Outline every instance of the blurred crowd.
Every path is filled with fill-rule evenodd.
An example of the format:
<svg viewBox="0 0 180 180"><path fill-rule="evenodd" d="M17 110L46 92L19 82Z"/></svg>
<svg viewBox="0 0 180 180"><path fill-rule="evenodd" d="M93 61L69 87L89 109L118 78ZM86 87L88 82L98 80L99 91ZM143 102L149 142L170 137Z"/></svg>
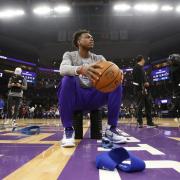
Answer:
<svg viewBox="0 0 180 180"><path fill-rule="evenodd" d="M46 105L47 106L40 104L29 105L28 101L24 100L23 100L20 106L18 117L19 118L24 119L29 118L33 119L34 118L40 118L48 119L55 118L59 118L59 112L58 108L56 104L50 105L52 106ZM0 118L3 119L7 117L7 104L5 100L1 97L0 98ZM12 112L14 109L13 108L12 106Z"/></svg>

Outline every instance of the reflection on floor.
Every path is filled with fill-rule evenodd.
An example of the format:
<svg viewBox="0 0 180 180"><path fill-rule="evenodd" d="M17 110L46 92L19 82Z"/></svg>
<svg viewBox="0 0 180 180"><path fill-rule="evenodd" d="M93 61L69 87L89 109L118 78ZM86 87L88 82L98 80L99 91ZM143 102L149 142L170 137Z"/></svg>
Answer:
<svg viewBox="0 0 180 180"><path fill-rule="evenodd" d="M118 170L112 172L96 169L95 164L95 159L98 154L106 150L101 147L101 141L97 140L89 139L89 120L84 120L84 139L76 141L77 146L74 148L61 148L59 140L62 138L63 133L63 129L58 119L26 119L24 120L19 120L18 123L20 127L31 125L39 125L41 128L41 134L29 136L15 132L11 132L11 128L6 125L5 127L1 124L4 122L0 119L0 179L11 179L15 180L28 179L33 180L38 179L82 180L103 180L107 179L120 180L159 180L161 177L163 180L170 179L175 180L180 178L180 158L179 154L180 150L180 131L178 121L177 119L155 119L155 123L159 124L159 128L149 129L145 127L141 129L137 127L134 119L123 119L119 121L119 127L129 139L127 144L120 146L122 146L144 160L146 164L146 171L135 173L126 173ZM104 127L107 121L103 120Z"/></svg>

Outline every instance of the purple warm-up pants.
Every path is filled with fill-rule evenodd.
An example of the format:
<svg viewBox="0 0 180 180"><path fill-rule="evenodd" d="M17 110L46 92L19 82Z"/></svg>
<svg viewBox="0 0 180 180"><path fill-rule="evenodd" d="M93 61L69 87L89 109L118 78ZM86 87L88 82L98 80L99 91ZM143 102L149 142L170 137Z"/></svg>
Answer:
<svg viewBox="0 0 180 180"><path fill-rule="evenodd" d="M94 88L84 88L80 86L79 79L77 76L64 76L59 85L57 94L58 96L58 105L61 118L63 126L66 128L67 127L72 127L73 116L74 112L79 110L84 111L88 111L95 110L101 107L101 106L108 105L108 124L112 126L117 126L121 102L122 92L122 87L121 85L116 88L113 92L109 93L103 93L99 91Z"/></svg>

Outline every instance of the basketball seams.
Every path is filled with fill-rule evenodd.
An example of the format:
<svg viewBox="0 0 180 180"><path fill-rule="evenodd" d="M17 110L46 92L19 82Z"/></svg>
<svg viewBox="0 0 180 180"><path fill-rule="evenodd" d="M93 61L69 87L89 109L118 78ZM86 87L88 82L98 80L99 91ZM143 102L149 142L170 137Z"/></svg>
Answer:
<svg viewBox="0 0 180 180"><path fill-rule="evenodd" d="M114 81L115 81L118 76L120 72L121 71L119 71L114 79L109 83L105 86L101 88L98 89L101 90L102 90L107 87Z"/></svg>
<svg viewBox="0 0 180 180"><path fill-rule="evenodd" d="M115 64L112 63L101 75L100 77L103 76L104 73L113 65ZM96 86L99 81L99 79L94 86L96 87Z"/></svg>

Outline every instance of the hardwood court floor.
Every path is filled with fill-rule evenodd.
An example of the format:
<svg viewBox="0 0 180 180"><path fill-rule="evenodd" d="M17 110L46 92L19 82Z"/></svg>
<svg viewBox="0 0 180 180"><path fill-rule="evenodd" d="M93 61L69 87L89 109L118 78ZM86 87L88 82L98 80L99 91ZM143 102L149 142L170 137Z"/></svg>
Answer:
<svg viewBox="0 0 180 180"><path fill-rule="evenodd" d="M95 162L96 156L103 151L107 151L108 150L101 147L101 141L97 140L89 139L89 120L84 121L84 140L76 140L77 147L73 148L62 148L59 141L62 137L63 133L63 129L58 119L50 119L46 120L38 119L27 119L25 120L19 120L18 124L22 127L29 125L39 125L41 128L41 133L38 135L27 136L16 132L11 133L11 128L5 128L1 125L0 136L0 179L25 180L52 180L56 179L65 180L121 180L158 180L161 178L165 180L173 179L172 180L180 179L180 132L179 125L177 120L169 119L156 119L155 122L159 124L159 128L149 129L145 127L142 129L137 128L134 120L128 119L122 119L119 124L119 128L122 130L124 135L128 137L128 143L122 146L144 160L146 164L146 171L135 173L127 173L117 170L112 172L96 169ZM103 121L103 125L107 122ZM0 124L3 122L0 119Z"/></svg>

